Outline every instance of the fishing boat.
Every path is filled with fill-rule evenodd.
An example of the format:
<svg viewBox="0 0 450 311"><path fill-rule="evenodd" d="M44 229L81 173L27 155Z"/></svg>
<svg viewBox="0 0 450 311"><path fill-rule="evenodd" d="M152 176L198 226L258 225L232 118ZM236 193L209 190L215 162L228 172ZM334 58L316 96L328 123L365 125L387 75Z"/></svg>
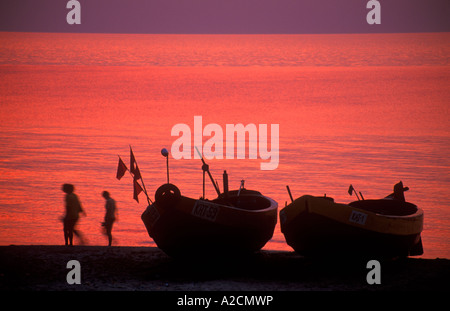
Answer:
<svg viewBox="0 0 450 311"><path fill-rule="evenodd" d="M409 189L400 182L394 186L394 193L382 199L365 200L361 193L357 201L346 204L336 203L333 198L325 196L321 197L305 195L293 200L288 187L292 202L280 211L281 230L285 237L286 241L297 253L307 256L339 255L344 257L351 256L376 256L380 258L388 258L421 255L423 251L421 236L424 215L422 210L415 205L405 201L404 192ZM352 194L355 188L351 185L348 193Z"/></svg>
<svg viewBox="0 0 450 311"><path fill-rule="evenodd" d="M141 216L149 235L155 242L160 249L170 256L177 257L219 255L234 255L259 251L272 237L277 220L278 208L277 202L255 190L249 190L244 187L243 180L238 190L228 191L228 174L224 171L224 192L220 192L217 184L212 177L208 166L203 160L203 197L196 199L182 195L178 187L168 182L160 186L155 193L155 201L147 207ZM205 199L205 172L209 175L217 194L217 198L211 200ZM163 155L167 156L168 152L164 150Z"/></svg>

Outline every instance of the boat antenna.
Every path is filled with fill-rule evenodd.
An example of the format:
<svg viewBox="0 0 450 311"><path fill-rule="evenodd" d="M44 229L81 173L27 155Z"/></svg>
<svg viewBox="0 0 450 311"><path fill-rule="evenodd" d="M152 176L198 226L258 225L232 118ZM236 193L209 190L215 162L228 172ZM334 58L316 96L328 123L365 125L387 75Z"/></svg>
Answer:
<svg viewBox="0 0 450 311"><path fill-rule="evenodd" d="M359 193L361 197L362 200L365 200L362 193L361 192L360 190Z"/></svg>
<svg viewBox="0 0 450 311"><path fill-rule="evenodd" d="M291 200L291 202L294 202L293 197L290 190L289 185L286 185L287 190Z"/></svg>
<svg viewBox="0 0 450 311"><path fill-rule="evenodd" d="M241 180L240 186L238 192L237 196L239 197L241 192L242 189L243 191L244 187L245 180Z"/></svg>
<svg viewBox="0 0 450 311"><path fill-rule="evenodd" d="M205 173L205 171L207 172L210 179L213 185L215 190L216 190L218 196L220 196L220 191L218 188L216 183L209 170L209 166L204 160L202 155L198 149L196 145L195 148L200 157L203 164L202 168Z"/></svg>
<svg viewBox="0 0 450 311"><path fill-rule="evenodd" d="M164 147L161 151L161 153L166 159L167 176L167 184L169 184L169 153L167 149L165 148Z"/></svg>

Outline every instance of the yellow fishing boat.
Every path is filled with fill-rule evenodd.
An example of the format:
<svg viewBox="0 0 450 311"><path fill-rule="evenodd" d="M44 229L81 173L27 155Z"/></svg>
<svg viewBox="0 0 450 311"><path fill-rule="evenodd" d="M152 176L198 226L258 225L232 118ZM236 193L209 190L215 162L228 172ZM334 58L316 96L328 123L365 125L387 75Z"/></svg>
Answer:
<svg viewBox="0 0 450 311"><path fill-rule="evenodd" d="M423 210L411 203L405 201L404 191L409 190L400 182L394 186L394 193L382 199L374 200L360 200L346 204L337 203L330 197L318 197L307 195L299 197L280 211L281 230L285 237L287 243L298 253L308 256L319 256L329 254L348 256L368 256L389 257L422 255L423 251L421 239L424 215Z"/></svg>

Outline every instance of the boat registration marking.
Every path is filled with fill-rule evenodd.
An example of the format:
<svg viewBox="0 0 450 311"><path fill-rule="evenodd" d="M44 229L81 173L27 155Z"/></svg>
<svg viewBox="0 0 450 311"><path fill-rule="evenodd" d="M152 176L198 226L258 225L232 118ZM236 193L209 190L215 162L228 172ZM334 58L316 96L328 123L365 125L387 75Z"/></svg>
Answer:
<svg viewBox="0 0 450 311"><path fill-rule="evenodd" d="M367 214L356 211L352 211L351 215L350 216L349 221L355 223L362 225L365 225L367 218L368 215Z"/></svg>
<svg viewBox="0 0 450 311"><path fill-rule="evenodd" d="M192 210L191 214L197 217L213 222L215 221L219 212L220 206L213 203L202 201L198 200L200 201L197 201Z"/></svg>

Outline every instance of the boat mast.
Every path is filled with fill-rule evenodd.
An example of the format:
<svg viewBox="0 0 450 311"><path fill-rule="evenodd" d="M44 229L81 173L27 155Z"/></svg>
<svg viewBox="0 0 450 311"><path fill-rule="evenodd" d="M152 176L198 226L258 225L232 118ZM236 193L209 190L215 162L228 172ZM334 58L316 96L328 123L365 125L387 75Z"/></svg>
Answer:
<svg viewBox="0 0 450 311"><path fill-rule="evenodd" d="M213 185L215 190L216 190L218 196L220 196L220 191L211 174L209 170L209 166L204 160L202 155L199 151L197 147L195 145L195 148L197 152L201 158L201 160L203 164L202 168L205 173L205 171L207 172L210 179Z"/></svg>

